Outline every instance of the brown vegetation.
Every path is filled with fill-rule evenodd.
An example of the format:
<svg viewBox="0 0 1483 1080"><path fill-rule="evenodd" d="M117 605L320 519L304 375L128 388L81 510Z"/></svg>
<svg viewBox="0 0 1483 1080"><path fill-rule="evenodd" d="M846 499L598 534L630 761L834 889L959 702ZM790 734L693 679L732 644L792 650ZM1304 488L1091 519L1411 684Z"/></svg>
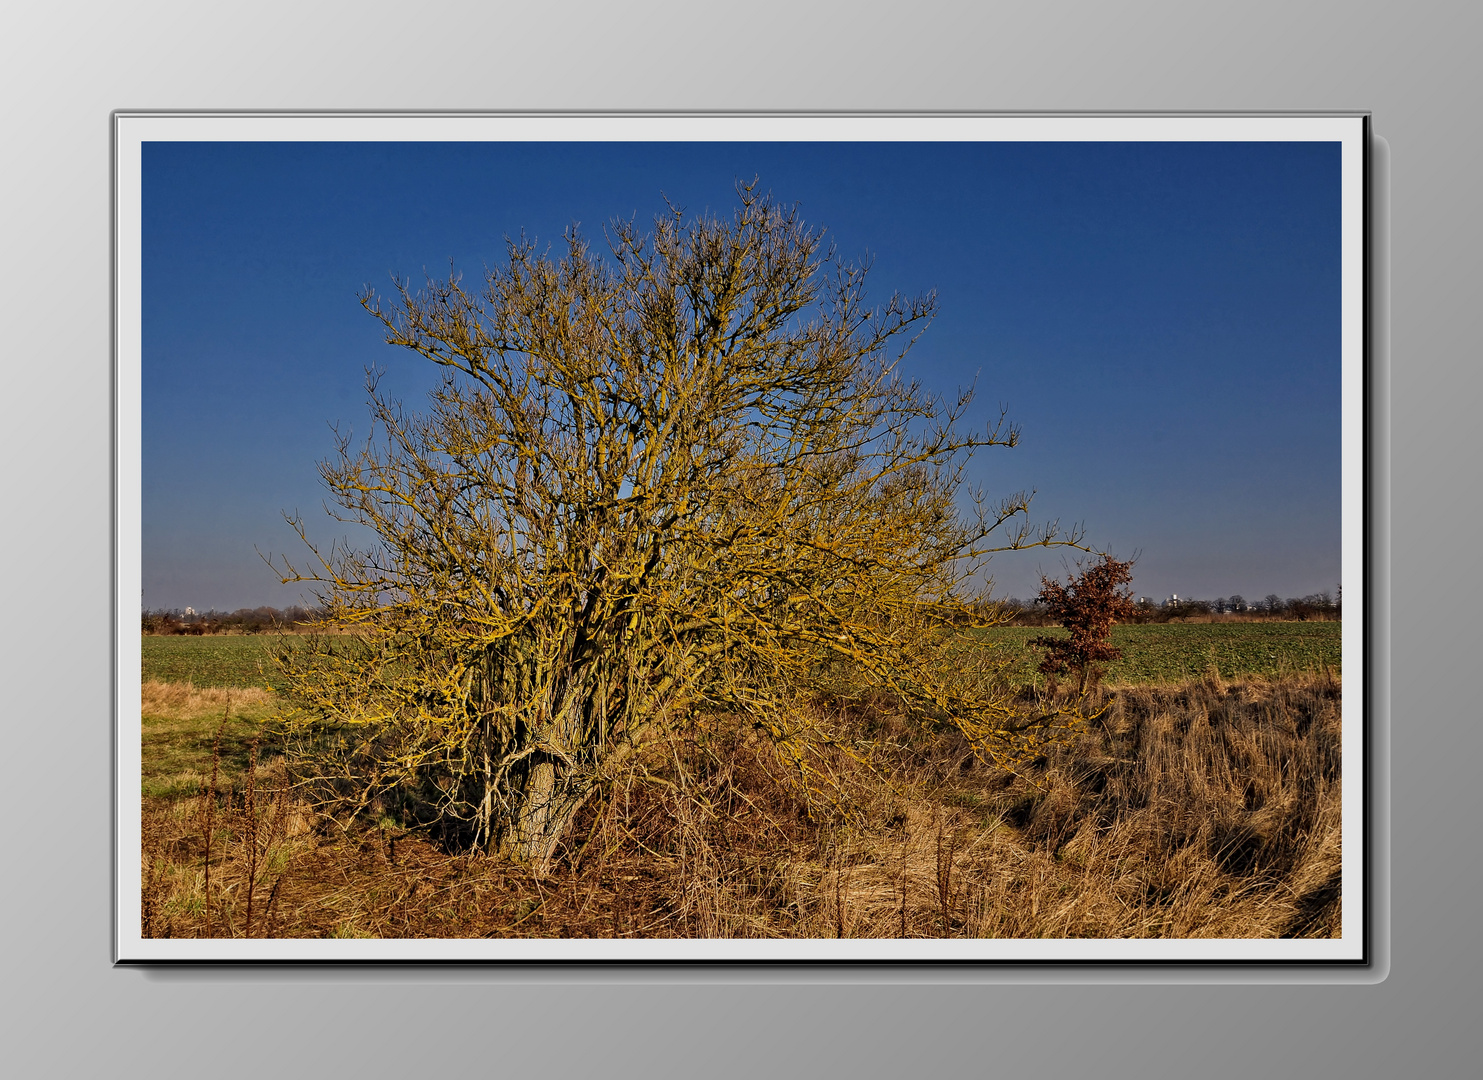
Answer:
<svg viewBox="0 0 1483 1080"><path fill-rule="evenodd" d="M323 617L318 610L294 606L284 609L261 606L256 608L240 608L230 613L214 611L196 612L189 610L144 610L141 614L141 630L143 635L174 636L197 636L278 633L302 633Z"/></svg>
<svg viewBox="0 0 1483 1080"><path fill-rule="evenodd" d="M1068 673L1078 676L1080 694L1104 676L1106 664L1121 658L1122 650L1110 644L1113 624L1130 618L1134 606L1126 588L1132 577L1132 562L1118 560L1104 553L1099 559L1065 584L1043 576L1038 601L1045 605L1052 617L1069 632L1069 637L1036 637L1028 644L1045 652L1038 671L1053 678Z"/></svg>
<svg viewBox="0 0 1483 1080"><path fill-rule="evenodd" d="M241 706L267 704L272 698L267 690L253 687L232 688L214 687L197 687L189 682L164 682L151 680L143 682L141 688L141 710L143 714L168 719L189 719L207 711L222 711L231 703Z"/></svg>
<svg viewBox="0 0 1483 1080"><path fill-rule="evenodd" d="M1259 601L1248 603L1240 595L1209 600L1193 598L1170 599L1157 604L1144 597L1116 621L1135 624L1192 623L1313 622L1341 621L1342 616L1342 589L1337 598L1326 591L1297 598L1282 598L1273 593ZM1060 621L1041 595L1028 602L1014 597L996 602L1006 626L1050 626Z"/></svg>
<svg viewBox="0 0 1483 1080"><path fill-rule="evenodd" d="M1226 683L1215 673L1186 685L1096 691L1102 719L1016 775L981 765L956 731L920 736L884 701L818 707L840 728L885 749L891 767L882 775L842 749L827 763L851 814L804 802L770 740L736 722L715 718L660 748L586 804L543 879L508 862L470 856L400 823L383 807L342 829L295 798L282 758L266 753L256 766L245 726L229 749L210 753L224 709L197 727L201 782L189 795L144 799L144 934L154 936L226 936L543 937L1332 937L1340 933L1340 681L1331 672ZM206 759L220 770L216 783L205 781ZM215 814L211 832L203 833L207 805ZM170 691L145 692L166 705Z"/></svg>

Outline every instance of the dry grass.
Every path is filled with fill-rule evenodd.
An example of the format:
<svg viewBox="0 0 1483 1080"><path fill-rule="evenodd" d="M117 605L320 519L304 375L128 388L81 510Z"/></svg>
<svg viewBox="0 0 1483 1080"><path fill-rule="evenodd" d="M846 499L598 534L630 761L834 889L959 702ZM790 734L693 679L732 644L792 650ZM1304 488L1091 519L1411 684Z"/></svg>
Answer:
<svg viewBox="0 0 1483 1080"><path fill-rule="evenodd" d="M273 697L266 689L252 687L245 688L197 687L189 682L172 682L146 681L141 686L141 714L163 719L180 720L193 720L203 713L222 714L229 704L238 708L268 705Z"/></svg>
<svg viewBox="0 0 1483 1080"><path fill-rule="evenodd" d="M720 720L647 763L653 780L636 773L588 803L552 873L539 881L512 864L452 852L396 822L386 807L345 831L308 811L292 793L286 768L265 746L249 816L246 755L226 756L217 790L145 798L145 933L163 936L204 933L246 935L247 898L254 897L254 936L765 937L1256 937L1337 935L1340 888L1340 680L1324 673L1225 683L1215 675L1179 686L1122 688L1107 693L1104 719L1019 777L983 768L949 735L910 740L886 705L855 704L846 719L880 748L886 775L864 770L844 754L831 764L838 784L829 799L804 797L763 739ZM155 690L155 709L198 707L199 774L206 775L220 710L200 692ZM211 896L204 895L206 801L213 804ZM673 787L676 760L684 764L687 784Z"/></svg>

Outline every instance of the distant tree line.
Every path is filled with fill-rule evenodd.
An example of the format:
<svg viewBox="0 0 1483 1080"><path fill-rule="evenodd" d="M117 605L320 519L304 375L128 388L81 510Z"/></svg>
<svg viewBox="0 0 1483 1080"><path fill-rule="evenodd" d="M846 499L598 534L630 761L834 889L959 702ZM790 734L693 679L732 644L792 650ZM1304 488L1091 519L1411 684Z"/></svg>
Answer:
<svg viewBox="0 0 1483 1080"><path fill-rule="evenodd" d="M1138 624L1159 623L1196 618L1229 617L1239 620L1330 621L1340 619L1342 614L1341 592L1324 591L1297 598L1285 598L1272 593L1259 600L1250 601L1238 594L1211 600L1181 597L1173 597L1158 602L1146 597L1137 599L1129 616L1118 621ZM1059 620L1046 602L1039 598L1027 601L1012 597L1000 602L1012 626L1046 626L1058 624Z"/></svg>
<svg viewBox="0 0 1483 1080"><path fill-rule="evenodd" d="M302 625L317 621L322 613L317 609L294 605L283 609L266 606L238 609L229 613L213 610L197 612L190 608L178 609L147 609L142 612L142 634L154 635L256 634L266 632L290 632Z"/></svg>
<svg viewBox="0 0 1483 1080"><path fill-rule="evenodd" d="M1203 617L1220 616L1257 620L1330 621L1342 618L1342 594L1325 591L1296 598L1284 598L1272 593L1259 600L1249 601L1239 594L1209 600L1181 597L1156 602L1146 597L1136 599L1130 616L1117 621L1136 624L1159 623ZM292 632L323 617L321 609L293 605L282 609L266 606L223 612L214 609L198 613L190 608L146 609L141 614L142 634L153 635L254 634L268 632ZM1012 598L996 601L1005 613L1008 626L1057 626L1061 621L1044 600Z"/></svg>

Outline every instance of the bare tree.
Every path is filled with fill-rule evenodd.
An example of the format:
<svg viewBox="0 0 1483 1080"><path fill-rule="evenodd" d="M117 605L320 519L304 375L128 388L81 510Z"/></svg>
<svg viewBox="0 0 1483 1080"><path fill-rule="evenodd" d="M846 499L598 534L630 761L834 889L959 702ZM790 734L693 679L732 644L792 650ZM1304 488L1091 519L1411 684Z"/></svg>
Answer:
<svg viewBox="0 0 1483 1080"><path fill-rule="evenodd" d="M283 654L298 729L317 738L317 764L355 804L394 787L416 792L441 818L466 822L474 842L544 867L582 802L647 747L718 711L744 715L771 739L806 791L827 789L820 748L846 745L822 718L817 695L823 686L889 693L917 720L955 724L985 761L1017 763L1078 718L1070 713L1020 715L990 653L964 650L961 629L995 621L971 583L989 551L1079 543L1080 536L1027 523L1028 493L991 501L978 491L960 514L964 457L975 448L1015 445L1019 432L1003 420L978 434L960 430L969 392L947 403L902 376L898 363L936 310L933 296L865 303L865 268L843 262L790 210L744 186L732 219L690 218L676 208L648 234L616 222L602 257L573 229L558 260L520 240L474 292L456 276L362 300L392 342L446 369L425 413L410 412L370 382L375 431L362 446L344 441L321 473L346 517L369 527L379 540L370 550L325 550L311 573L280 563L284 579L318 581L327 623L350 631Z"/></svg>

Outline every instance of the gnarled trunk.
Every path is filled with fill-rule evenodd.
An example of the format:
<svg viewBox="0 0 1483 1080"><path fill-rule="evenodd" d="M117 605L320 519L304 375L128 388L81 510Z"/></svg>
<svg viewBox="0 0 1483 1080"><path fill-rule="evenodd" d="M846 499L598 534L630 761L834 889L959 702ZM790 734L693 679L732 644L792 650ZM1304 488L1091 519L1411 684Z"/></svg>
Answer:
<svg viewBox="0 0 1483 1080"><path fill-rule="evenodd" d="M566 834L575 815L596 787L592 780L576 780L572 777L559 775L555 763L542 761L532 766L505 846L514 858L529 865L537 876L545 876L558 845Z"/></svg>

